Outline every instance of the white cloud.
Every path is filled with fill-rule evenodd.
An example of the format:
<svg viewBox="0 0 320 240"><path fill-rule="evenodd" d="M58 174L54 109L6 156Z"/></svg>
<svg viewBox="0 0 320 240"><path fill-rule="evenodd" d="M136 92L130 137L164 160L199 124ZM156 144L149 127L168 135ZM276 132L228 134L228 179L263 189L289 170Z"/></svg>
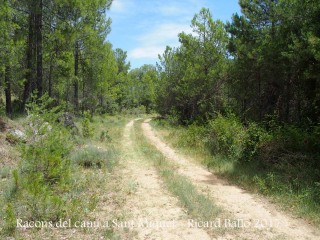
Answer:
<svg viewBox="0 0 320 240"><path fill-rule="evenodd" d="M112 11L110 12L117 13L124 13L128 11L129 11L133 4L132 0L113 0L110 10Z"/></svg>
<svg viewBox="0 0 320 240"><path fill-rule="evenodd" d="M167 45L174 47L179 45L178 38L178 34L182 32L190 33L192 32L190 27L188 24L170 23L162 23L157 26L152 30L144 34L139 36L136 38L138 42L138 47L131 50L128 54L129 58L136 59L140 59L144 58L158 60L158 55L163 53Z"/></svg>
<svg viewBox="0 0 320 240"><path fill-rule="evenodd" d="M128 53L128 57L132 59L156 59L158 55L159 54L163 52L164 52L165 48L161 46L149 46L147 47L141 47L135 48Z"/></svg>
<svg viewBox="0 0 320 240"><path fill-rule="evenodd" d="M127 39L131 47L126 49L128 52L128 59L132 62L147 60L145 61L158 61L158 55L164 53L166 46L176 47L180 45L178 38L178 34L182 32L188 33L192 33L192 29L190 28L191 20L195 13L200 9L200 5L207 0L172 0L168 1L158 0L114 0L111 8L111 12L115 13L115 19L132 19L132 21L122 25L119 29L126 34L124 34L122 39Z"/></svg>
<svg viewBox="0 0 320 240"><path fill-rule="evenodd" d="M182 8L176 5L170 5L166 6L160 6L158 9L159 12L164 15L170 15L175 16L180 15L184 15L189 13L189 10L184 8Z"/></svg>
<svg viewBox="0 0 320 240"><path fill-rule="evenodd" d="M191 29L189 25L188 24L170 23L162 23L157 26L151 31L137 37L140 43L151 45L169 43L173 41L178 39L178 34L182 32L191 33Z"/></svg>

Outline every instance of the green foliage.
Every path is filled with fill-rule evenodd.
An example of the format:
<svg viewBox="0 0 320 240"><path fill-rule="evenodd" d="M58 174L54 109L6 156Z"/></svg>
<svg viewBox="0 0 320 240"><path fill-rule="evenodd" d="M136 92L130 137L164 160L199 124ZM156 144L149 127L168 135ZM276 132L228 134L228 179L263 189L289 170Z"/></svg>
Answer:
<svg viewBox="0 0 320 240"><path fill-rule="evenodd" d="M262 127L255 123L249 123L248 128L247 126L243 145L243 151L241 156L241 160L244 161L250 161L257 157L259 150L263 145L264 144L268 142L272 139L272 135L271 135Z"/></svg>
<svg viewBox="0 0 320 240"><path fill-rule="evenodd" d="M13 204L8 203L5 207L5 215L4 217L5 221L5 225L3 231L3 233L9 236L13 236L16 228L16 218L13 206L11 205Z"/></svg>
<svg viewBox="0 0 320 240"><path fill-rule="evenodd" d="M167 185L169 190L179 198L183 205L187 209L189 214L197 218L202 219L211 219L217 216L221 211L208 197L198 192L194 185L188 179L183 176L174 173L170 170L162 171L162 175Z"/></svg>
<svg viewBox="0 0 320 240"><path fill-rule="evenodd" d="M167 47L164 53L160 58L160 64L157 66L160 73L160 80L157 86L158 91L157 98L157 108L160 113L164 115L175 115L180 123L189 124L195 121L206 121L217 112L221 110L224 104L223 96L225 80L225 73L227 61L226 50L227 40L227 36L224 28L224 24L220 21L214 21L209 10L204 8L193 17L191 26L195 35L183 33L179 34L180 47L176 49Z"/></svg>
<svg viewBox="0 0 320 240"><path fill-rule="evenodd" d="M5 106L1 98L0 100L0 116L5 116Z"/></svg>
<svg viewBox="0 0 320 240"><path fill-rule="evenodd" d="M239 159L242 155L244 148L244 142L246 137L246 133L245 129L238 119L234 116L226 117L221 116L223 115L219 115L215 120L210 121L208 126L210 130L210 147L213 153L226 155L226 156L235 160Z"/></svg>
<svg viewBox="0 0 320 240"><path fill-rule="evenodd" d="M123 115L124 114L135 115L139 115L146 114L146 107L142 105L140 105L140 106L127 109L122 110Z"/></svg>
<svg viewBox="0 0 320 240"><path fill-rule="evenodd" d="M76 151L71 154L70 158L73 163L82 167L89 168L107 168L108 170L112 170L112 169L116 163L117 152L112 148L108 148L107 150L99 149L93 146L88 146L80 150Z"/></svg>
<svg viewBox="0 0 320 240"><path fill-rule="evenodd" d="M11 175L11 172L12 168L8 166L5 166L1 168L0 171L0 179L7 178Z"/></svg>
<svg viewBox="0 0 320 240"><path fill-rule="evenodd" d="M319 12L320 6L314 1L307 2L299 0L289 1L262 1L240 0L240 4L243 15L233 14L232 22L227 24L227 30L230 34L229 50L234 59L230 68L229 89L235 104L234 110L243 118L257 121L261 121L271 115L276 115L277 119L283 122L300 124L307 122L316 123L319 119L319 110L316 106L319 101L319 88L317 84L320 75L314 71L320 63L317 54L319 49L317 16Z"/></svg>
<svg viewBox="0 0 320 240"><path fill-rule="evenodd" d="M319 131L318 126L308 129L300 128L291 125L277 126L268 131L256 123L243 124L233 116L224 117L218 114L217 119L211 121L206 125L190 125L186 127L171 125L166 120L157 120L153 125L161 129L160 133L165 132L164 138L174 146L204 163L216 172L234 183L251 191L263 193L275 200L289 210L306 217L315 223L320 224L319 187L320 170L319 165ZM274 122L266 125L271 127Z"/></svg>
<svg viewBox="0 0 320 240"><path fill-rule="evenodd" d="M82 133L83 137L88 138L92 137L94 132L94 130L92 126L91 125L92 118L91 114L87 111L85 111L84 114L83 118L81 122L82 128Z"/></svg>
<svg viewBox="0 0 320 240"><path fill-rule="evenodd" d="M209 139L208 135L208 128L205 126L201 126L194 124L193 124L189 126L188 127L187 131L184 131L180 134L179 139L182 140L178 142L179 145L183 147L196 146L194 147L201 148L208 144Z"/></svg>
<svg viewBox="0 0 320 240"><path fill-rule="evenodd" d="M100 142L105 142L103 141L108 140L110 143L112 139L108 132L109 131L101 131L99 138Z"/></svg>
<svg viewBox="0 0 320 240"><path fill-rule="evenodd" d="M51 107L52 101L54 101L45 94L36 102L32 102L28 105L29 123L29 128L27 129L27 133L29 140L28 144L22 146L22 158L23 160L21 165L22 171L25 175L27 182L32 182L33 177L38 178L38 177L47 184L53 184L59 182L63 179L67 178L69 169L69 163L64 157L69 151L71 147L70 133L57 122L62 113L60 107Z"/></svg>
<svg viewBox="0 0 320 240"><path fill-rule="evenodd" d="M61 114L58 108L50 106L53 100L44 95L39 100L32 102L28 105L28 115L27 143L21 145L21 159L18 170L12 171L13 183L6 198L13 204L12 208L16 217L27 220L33 219L57 221L68 213L65 208L68 206L69 201L62 195L68 191L70 176L70 161L66 158L72 146L70 135L68 131L62 126L57 121Z"/></svg>
<svg viewBox="0 0 320 240"><path fill-rule="evenodd" d="M12 144L16 144L22 141L21 140L21 139L15 135L11 132L8 132L6 135L6 141L7 141Z"/></svg>

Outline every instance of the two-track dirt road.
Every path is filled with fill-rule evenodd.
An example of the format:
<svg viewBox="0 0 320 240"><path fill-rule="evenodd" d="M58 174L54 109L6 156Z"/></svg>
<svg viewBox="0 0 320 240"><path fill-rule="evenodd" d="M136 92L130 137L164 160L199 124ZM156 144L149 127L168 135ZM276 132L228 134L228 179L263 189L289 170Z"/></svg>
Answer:
<svg viewBox="0 0 320 240"><path fill-rule="evenodd" d="M149 123L150 119L143 121L141 128L148 141L152 144L170 161L174 162L178 167L178 173L189 178L192 182L201 192L205 192L215 203L227 212L231 219L204 219L201 221L219 221L221 227L226 230L213 236L207 233L208 228L204 227L190 227L189 217L175 196L168 192L162 182L155 167L150 163L150 159L147 160L139 148L138 139L133 140L134 132L133 124L141 124L132 120L126 126L124 131L123 146L123 160L125 163L124 173L128 182L135 190L128 200L125 207L130 216L129 220L133 222L132 231L136 233L133 235L135 239L291 239L320 239L320 235L319 230L309 225L304 221L300 219L296 219L278 210L274 206L264 199L253 194L251 194L218 178L201 166L196 164L179 154L159 139Z"/></svg>

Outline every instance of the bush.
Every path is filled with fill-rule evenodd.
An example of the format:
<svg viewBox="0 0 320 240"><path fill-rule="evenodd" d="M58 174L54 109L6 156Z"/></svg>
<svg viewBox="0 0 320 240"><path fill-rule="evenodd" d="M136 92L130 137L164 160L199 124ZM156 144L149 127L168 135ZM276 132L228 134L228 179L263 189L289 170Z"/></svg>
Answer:
<svg viewBox="0 0 320 240"><path fill-rule="evenodd" d="M109 134L108 130L104 131L101 131L99 138L100 142L104 142L106 140L111 141L112 139L110 135Z"/></svg>
<svg viewBox="0 0 320 240"><path fill-rule="evenodd" d="M209 122L210 139L209 144L210 149L213 153L225 155L229 158L239 159L242 154L244 146L244 142L246 135L245 129L241 123L236 117L232 115L229 117L223 117L222 115L218 115L216 119Z"/></svg>
<svg viewBox="0 0 320 240"><path fill-rule="evenodd" d="M208 144L211 151L215 154L220 154L236 160L247 162L251 160L259 154L260 148L264 144L268 142L272 139L272 135L267 132L266 130L255 123L251 123L246 127L234 116L224 117L219 114L216 119L209 122L209 132L210 132Z"/></svg>
<svg viewBox="0 0 320 240"><path fill-rule="evenodd" d="M91 121L92 123L92 118L91 114L87 111L85 111L84 114L81 124L82 126L82 131L83 137L88 138L93 136L94 130L90 123Z"/></svg>
<svg viewBox="0 0 320 240"><path fill-rule="evenodd" d="M193 124L189 126L188 125L187 131L182 131L180 134L178 143L179 145L184 147L197 146L198 148L202 148L207 144L208 134L208 130L206 126L201 126ZM177 134L179 133L174 133Z"/></svg>
<svg viewBox="0 0 320 240"><path fill-rule="evenodd" d="M271 140L272 139L272 135L267 132L266 130L255 123L250 123L248 127L246 129L245 137L243 143L243 150L241 156L241 160L246 162L251 161L255 156L256 158L260 149L261 145Z"/></svg>
<svg viewBox="0 0 320 240"><path fill-rule="evenodd" d="M41 174L41 177L45 184L53 184L58 182L62 179L67 178L69 169L69 161L64 158L69 152L71 148L71 140L70 133L57 121L62 114L61 108L49 108L52 101L48 96L44 95L37 103L35 101L28 105L29 121L29 127L27 130L28 144L23 145L21 149L22 157L21 171L26 179L31 181L36 175Z"/></svg>
<svg viewBox="0 0 320 240"><path fill-rule="evenodd" d="M65 209L69 201L64 195L68 190L70 167L70 162L66 158L71 148L70 134L63 126L58 123L58 119L62 113L58 107L51 107L53 101L46 95L35 101L31 102L28 106L28 127L26 133L27 136L26 143L21 145L21 159L18 170L12 171L13 181L12 186L7 197L7 201L12 203L12 206L8 205L7 212L8 217L7 222L10 231L13 232L12 225L10 222L12 218L18 218L26 220L42 220L57 221L66 214Z"/></svg>
<svg viewBox="0 0 320 240"><path fill-rule="evenodd" d="M111 148L112 149L105 150L99 149L93 146L88 146L84 148L76 151L72 153L71 154L70 158L73 163L86 168L102 168L106 167L107 169L111 170L115 164L116 154L115 150Z"/></svg>
<svg viewBox="0 0 320 240"><path fill-rule="evenodd" d="M8 178L11 174L11 171L13 169L9 166L4 166L0 168L0 180L4 178Z"/></svg>

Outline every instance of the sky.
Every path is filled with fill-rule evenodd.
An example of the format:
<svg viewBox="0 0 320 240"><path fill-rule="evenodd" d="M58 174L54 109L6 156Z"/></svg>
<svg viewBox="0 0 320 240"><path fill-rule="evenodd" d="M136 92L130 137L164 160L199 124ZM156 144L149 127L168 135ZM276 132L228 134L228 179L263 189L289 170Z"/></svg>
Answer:
<svg viewBox="0 0 320 240"><path fill-rule="evenodd" d="M112 6L107 14L112 20L111 29L111 33L107 36L107 40L110 41L114 49L120 48L127 52L128 58L131 64L131 69L137 68L145 64L155 64L158 60L158 54L162 54L167 46L176 47L180 45L178 39L178 34L182 32L188 33L192 33L191 25L191 21L194 15L200 11L202 7L209 8L214 19L219 19L225 22L230 21L233 13L240 12L240 8L237 0L113 0Z"/></svg>

